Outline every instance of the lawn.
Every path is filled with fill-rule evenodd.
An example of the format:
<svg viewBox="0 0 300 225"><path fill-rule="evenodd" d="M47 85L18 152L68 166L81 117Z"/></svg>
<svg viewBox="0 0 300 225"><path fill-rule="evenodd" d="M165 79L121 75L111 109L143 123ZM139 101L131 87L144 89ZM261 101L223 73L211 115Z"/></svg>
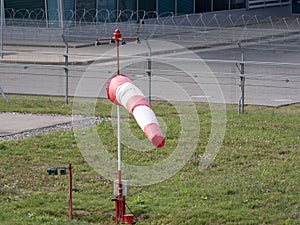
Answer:
<svg viewBox="0 0 300 225"><path fill-rule="evenodd" d="M226 224L300 224L300 104L296 104L277 108L258 106L246 106L244 114L237 114L237 105L227 105L227 124L225 137L215 160L205 171L199 171L199 162L208 141L211 125L211 115L208 105L204 103L197 103L196 106L201 126L197 149L188 162L181 170L169 179L149 186L131 187L130 194L127 198L127 204L136 217L138 224L168 225ZM11 141L0 141L0 218L1 224L25 225L30 224L114 224L114 202L110 201L113 196L113 182L108 180L98 173L87 163L78 147L73 131L57 131L48 134L34 136L25 140ZM175 109L169 103L159 101L151 103L157 115L163 118L168 127L166 135L166 147L160 150L133 154L129 148L124 147L124 160L129 163L138 163L142 165L149 165L164 159L171 153L179 138L178 116ZM11 95L9 103L0 98L0 112L44 113L49 114L72 114L72 99L69 105L64 105L64 99L59 97L27 96ZM67 166L69 162L73 165L73 196L74 218L70 223L68 219L68 175L52 176L47 174L47 169L51 167ZM108 147L110 156L116 158L116 138L113 134L113 127L110 121L98 123L96 127L104 145ZM95 115L106 118L111 116L111 104L108 100L98 99ZM143 135L130 116L131 129L139 138Z"/></svg>

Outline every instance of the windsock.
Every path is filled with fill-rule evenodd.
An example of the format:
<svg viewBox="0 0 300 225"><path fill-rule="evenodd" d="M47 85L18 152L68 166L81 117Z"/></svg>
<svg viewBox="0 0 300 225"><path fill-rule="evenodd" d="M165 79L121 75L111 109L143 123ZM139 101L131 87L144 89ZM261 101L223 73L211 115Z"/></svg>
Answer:
<svg viewBox="0 0 300 225"><path fill-rule="evenodd" d="M157 147L164 147L165 139L157 120L155 115L150 106L148 102L140 89L134 85L130 79L124 75L119 74L112 77L108 82L106 88L108 98L115 104L124 106L134 117L139 125L146 135L149 140Z"/></svg>

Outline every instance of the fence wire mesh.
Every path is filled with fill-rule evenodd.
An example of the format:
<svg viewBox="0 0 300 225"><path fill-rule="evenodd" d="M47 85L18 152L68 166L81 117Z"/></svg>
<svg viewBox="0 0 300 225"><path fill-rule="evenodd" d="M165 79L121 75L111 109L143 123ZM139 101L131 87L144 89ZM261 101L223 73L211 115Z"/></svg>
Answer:
<svg viewBox="0 0 300 225"><path fill-rule="evenodd" d="M141 40L166 40L170 42L179 44L200 57L212 72L190 71L191 76L203 85L210 85L211 77L216 77L222 89L226 103L237 104L241 99L241 63L245 66L245 104L281 105L300 102L299 50L300 32L300 22L298 18L294 17L287 18L265 17L254 15L242 15L204 14L175 16L171 13L159 15L155 12L147 13L143 11L134 12L129 10L122 11L80 12L64 12L71 19L60 25L57 18L50 22L46 18L46 12L40 11L16 11L7 9L7 17L2 28L4 48L3 55L0 65L0 87L7 93L54 95L64 96L66 92L66 85L65 46L60 35L65 35L70 45L68 73L68 94L73 96L82 76L88 72L88 78L91 85L102 86L115 71L114 54L106 54L115 46L107 43L95 46L95 39L101 37L110 37L113 33L114 29L119 28L124 36L139 36ZM177 68L156 62L173 61L176 65L176 60L189 61L184 52L177 52L173 49L165 51L154 51L152 57L151 73L152 77L165 77L185 87L193 101L210 101L209 97L194 86L190 76ZM147 52L138 56L131 56L122 60L132 60L138 57L142 62L129 65L123 68L123 72L134 80L145 78L140 84L144 92L148 94L148 55L151 53ZM99 97L105 97L105 89L99 91ZM152 81L152 88L156 88L156 82ZM237 43L241 43L242 49L238 47ZM97 66L91 67L91 62ZM88 89L85 96L89 96ZM173 52L177 53L175 58Z"/></svg>
<svg viewBox="0 0 300 225"><path fill-rule="evenodd" d="M226 103L237 104L241 97L241 91L240 72L238 67L242 62L238 60L204 59L203 61L210 67L210 72L190 70L188 74L175 67L164 63L165 59L176 64L179 60L183 61L191 59L160 56L156 59L154 55L151 60L155 60L151 63L152 91L161 86L155 80L156 77L161 77L165 79L176 83L185 89L193 101L205 102L213 100L196 85L200 83L203 88L211 86L212 76L216 78L222 90ZM299 74L300 64L296 63L287 63L244 61L246 82L246 104L267 105L280 105L294 103L300 101L300 78ZM66 89L65 67L59 64L55 65L52 60L49 64L14 64L0 63L1 71L0 73L1 81L0 85L6 93L64 96ZM72 62L68 68L69 73L68 84L68 94L72 96L76 95L76 90L84 75L88 84L83 96L86 97L96 97L89 93L90 88L94 89L99 87L99 97L106 97L106 92L104 87L109 77L115 73L115 68L114 61L94 63L92 67L88 64L75 63L77 59L87 55L70 55L70 62ZM122 73L128 76L139 84L145 95L149 94L148 86L149 86L147 62L148 58L142 56L142 62L130 64L122 69ZM122 60L131 60L135 61L136 58L126 58ZM154 95L150 99L157 99ZM158 92L167 90L155 90ZM63 55L57 55L59 58Z"/></svg>

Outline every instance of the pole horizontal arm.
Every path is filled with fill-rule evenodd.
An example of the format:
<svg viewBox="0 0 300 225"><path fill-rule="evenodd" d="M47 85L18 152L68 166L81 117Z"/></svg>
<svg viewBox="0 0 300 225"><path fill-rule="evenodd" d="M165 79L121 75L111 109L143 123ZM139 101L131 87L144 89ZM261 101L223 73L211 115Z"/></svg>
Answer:
<svg viewBox="0 0 300 225"><path fill-rule="evenodd" d="M112 40L116 40L113 38L98 38L97 41L101 41Z"/></svg>

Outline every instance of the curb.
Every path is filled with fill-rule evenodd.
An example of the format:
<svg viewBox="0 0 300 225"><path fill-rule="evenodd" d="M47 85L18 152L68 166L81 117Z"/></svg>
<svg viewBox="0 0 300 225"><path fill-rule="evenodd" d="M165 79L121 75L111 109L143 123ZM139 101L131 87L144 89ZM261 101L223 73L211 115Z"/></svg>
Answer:
<svg viewBox="0 0 300 225"><path fill-rule="evenodd" d="M13 46L32 47L48 47L61 48L65 48L65 44L62 42L42 42L24 41L20 42L16 41L6 41L2 44L5 46ZM93 43L88 42L84 43L74 42L69 42L68 44L69 48L80 48L92 46L96 43L93 42Z"/></svg>

